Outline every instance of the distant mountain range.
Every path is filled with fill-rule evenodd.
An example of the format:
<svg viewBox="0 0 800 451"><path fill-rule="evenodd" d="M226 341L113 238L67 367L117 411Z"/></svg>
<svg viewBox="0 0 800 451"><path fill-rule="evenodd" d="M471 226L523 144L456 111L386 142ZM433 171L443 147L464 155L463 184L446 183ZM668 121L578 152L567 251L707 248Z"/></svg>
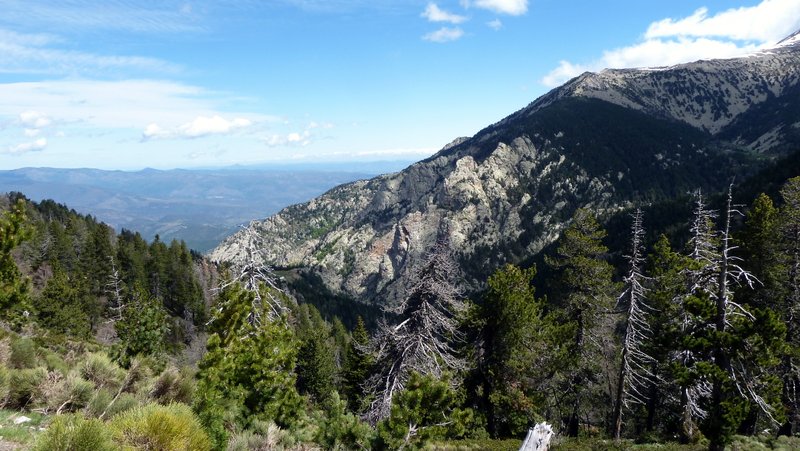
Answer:
<svg viewBox="0 0 800 451"><path fill-rule="evenodd" d="M28 168L0 172L0 192L20 191L33 200L52 199L84 214L90 214L119 230L124 228L142 233L148 240L158 234L162 240L182 239L193 249L203 253L217 245L221 240L252 220L270 215L289 205L308 200L339 184L398 170L408 165L408 162L371 162L369 163L288 165L199 170L171 170L165 171L149 169L133 172L78 169Z"/></svg>
<svg viewBox="0 0 800 451"><path fill-rule="evenodd" d="M256 225L263 237L266 262L279 266L309 268L330 290L366 302L392 302L406 292L414 268L439 235L449 234L451 246L462 262L465 284L475 289L503 262L517 262L530 258L557 239L576 209L584 206L605 217L632 206L667 201L695 189L720 190L734 178L741 182L780 156L800 150L800 39L796 33L771 49L741 58L701 61L669 67L602 71L581 75L470 138L459 138L435 155L400 172L342 185L311 201L287 208ZM209 254L213 260L241 262L245 258L243 234L234 234Z"/></svg>

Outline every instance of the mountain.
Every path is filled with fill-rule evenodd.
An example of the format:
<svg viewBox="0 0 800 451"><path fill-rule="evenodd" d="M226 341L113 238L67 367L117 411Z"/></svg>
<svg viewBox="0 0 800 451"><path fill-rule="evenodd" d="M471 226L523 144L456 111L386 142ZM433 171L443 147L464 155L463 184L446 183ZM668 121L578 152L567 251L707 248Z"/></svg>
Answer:
<svg viewBox="0 0 800 451"><path fill-rule="evenodd" d="M335 166L288 166L253 168L244 167L212 170L175 170L163 171L150 169L132 172L83 169L28 168L0 172L0 192L19 191L34 200L50 199L66 204L80 212L93 215L118 230L123 228L140 232L150 240L158 234L163 241L184 240L192 249L202 252L209 250L244 224L256 218L262 218L294 203L306 201L339 184L376 175L393 166L375 164L356 166L351 164L350 168Z"/></svg>
<svg viewBox="0 0 800 451"><path fill-rule="evenodd" d="M662 68L611 70L584 74L555 89L514 114L468 138L458 138L435 155L396 173L342 185L307 203L292 206L254 225L266 243L262 253L268 263L281 267L304 267L316 274L329 290L366 302L393 302L406 291L413 268L438 236L446 234L461 261L466 285L474 289L501 263L529 258L555 240L577 207L588 207L602 217L636 204L666 201L694 189L718 190L734 179L743 180L777 157L800 148L800 42L795 35L768 50L742 58L702 61ZM241 262L245 257L242 234L234 234L210 253L211 260Z"/></svg>

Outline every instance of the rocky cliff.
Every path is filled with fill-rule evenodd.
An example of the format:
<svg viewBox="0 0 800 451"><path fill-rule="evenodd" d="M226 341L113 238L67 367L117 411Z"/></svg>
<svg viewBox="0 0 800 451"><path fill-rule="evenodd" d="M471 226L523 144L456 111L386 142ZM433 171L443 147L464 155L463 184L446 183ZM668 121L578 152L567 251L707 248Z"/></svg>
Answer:
<svg viewBox="0 0 800 451"><path fill-rule="evenodd" d="M340 186L307 203L292 206L263 221L252 223L267 243L263 255L268 263L283 267L306 267L318 274L328 288L366 302L393 302L405 292L412 269L440 233L448 233L451 245L463 263L465 283L475 289L497 265L531 256L556 239L576 208L588 207L602 215L638 203L667 199L699 187L716 190L735 176L746 175L772 156L800 146L800 44L792 38L773 49L743 58L697 62L673 67L638 70L609 70L581 75L471 138L459 138L430 158L396 173ZM232 235L209 254L212 260L238 262L244 258L240 235Z"/></svg>

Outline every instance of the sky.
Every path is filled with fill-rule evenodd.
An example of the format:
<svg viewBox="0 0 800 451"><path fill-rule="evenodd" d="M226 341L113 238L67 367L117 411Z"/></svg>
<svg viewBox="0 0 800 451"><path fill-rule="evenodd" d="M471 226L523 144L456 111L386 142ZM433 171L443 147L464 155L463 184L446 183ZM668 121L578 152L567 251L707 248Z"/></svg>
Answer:
<svg viewBox="0 0 800 451"><path fill-rule="evenodd" d="M457 137L471 136L580 73L608 68L662 66L703 59L744 55L772 45L800 28L800 0L683 0L661 1L621 0L162 0L157 2L128 0L0 0L0 170L27 167L86 167L123 170L216 167L234 165L374 161L424 159Z"/></svg>

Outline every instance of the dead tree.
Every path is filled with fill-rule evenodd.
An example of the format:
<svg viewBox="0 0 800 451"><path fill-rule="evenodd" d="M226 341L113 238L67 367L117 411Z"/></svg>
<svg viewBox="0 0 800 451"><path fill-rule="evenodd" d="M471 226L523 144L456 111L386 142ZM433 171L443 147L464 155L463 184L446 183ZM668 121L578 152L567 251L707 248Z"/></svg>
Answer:
<svg viewBox="0 0 800 451"><path fill-rule="evenodd" d="M279 317L283 314L286 308L278 295L282 293L272 267L265 263L263 239L255 228L255 224L252 223L242 230L245 257L241 263L234 264L231 270L232 277L220 285L219 290L222 290L235 283L240 283L245 290L253 294L253 306L248 318L252 325L260 325L262 321L262 312L267 312L269 321ZM268 290L263 290L261 286L265 286Z"/></svg>
<svg viewBox="0 0 800 451"><path fill-rule="evenodd" d="M624 334L621 353L621 360L614 413L614 439L620 439L623 422L623 409L629 409L636 404L645 404L647 400L647 387L654 382L655 377L651 369L655 359L643 350L643 345L651 339L651 331L646 312L650 307L646 304L644 283L646 279L641 269L644 259L644 234L641 209L637 209L633 215L631 252L628 257L629 271L624 280L626 288L618 300L618 305L627 305L626 329Z"/></svg>
<svg viewBox="0 0 800 451"><path fill-rule="evenodd" d="M122 319L122 312L125 306L122 293L123 289L121 278L118 269L116 268L114 258L109 256L111 263L111 273L109 274L109 278L106 284L106 292L108 295L111 302L111 310L115 312L115 319L118 321Z"/></svg>
<svg viewBox="0 0 800 451"><path fill-rule="evenodd" d="M458 267L452 256L448 241L444 239L438 241L417 271L408 294L393 312L398 314L398 323L390 325L384 321L370 344L377 361L377 371L367 382L368 389L375 397L366 416L367 421L375 424L389 415L393 396L403 389L412 372L440 377L447 371L463 369L466 364L452 345L463 338L457 326L456 314L466 308L460 290L451 278L458 273Z"/></svg>

